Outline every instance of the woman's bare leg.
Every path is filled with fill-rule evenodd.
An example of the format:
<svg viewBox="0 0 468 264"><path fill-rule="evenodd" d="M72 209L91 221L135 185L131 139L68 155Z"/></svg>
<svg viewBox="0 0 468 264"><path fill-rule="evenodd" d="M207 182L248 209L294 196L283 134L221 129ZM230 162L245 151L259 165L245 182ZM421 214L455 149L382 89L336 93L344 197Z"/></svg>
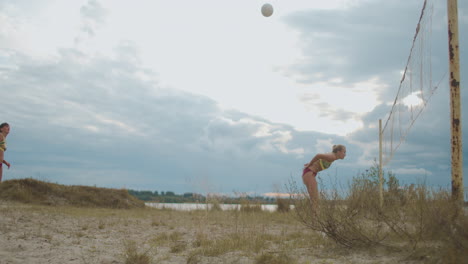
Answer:
<svg viewBox="0 0 468 264"><path fill-rule="evenodd" d="M0 183L2 180L2 169L3 171L2 167L3 168L2 164L3 165L4 152L2 151L0 151Z"/></svg>
<svg viewBox="0 0 468 264"><path fill-rule="evenodd" d="M315 177L316 175L312 172L307 172L303 177L304 184L306 185L310 198L313 208L313 209L317 209L317 207L319 200L318 185Z"/></svg>

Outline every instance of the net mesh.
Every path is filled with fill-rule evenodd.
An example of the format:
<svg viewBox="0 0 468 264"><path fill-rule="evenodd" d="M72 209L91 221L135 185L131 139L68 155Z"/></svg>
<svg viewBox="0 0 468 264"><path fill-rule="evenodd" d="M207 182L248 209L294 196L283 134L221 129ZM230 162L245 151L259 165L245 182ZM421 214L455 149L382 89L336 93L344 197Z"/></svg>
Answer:
<svg viewBox="0 0 468 264"><path fill-rule="evenodd" d="M382 166L387 165L392 159L396 151L405 140L410 130L425 108L429 100L439 86L440 82L434 85L432 77L432 65L431 61L432 51L432 45L430 40L432 35L432 21L434 6L432 2L425 0L423 5L410 52L405 69L403 73L395 100L382 129Z"/></svg>

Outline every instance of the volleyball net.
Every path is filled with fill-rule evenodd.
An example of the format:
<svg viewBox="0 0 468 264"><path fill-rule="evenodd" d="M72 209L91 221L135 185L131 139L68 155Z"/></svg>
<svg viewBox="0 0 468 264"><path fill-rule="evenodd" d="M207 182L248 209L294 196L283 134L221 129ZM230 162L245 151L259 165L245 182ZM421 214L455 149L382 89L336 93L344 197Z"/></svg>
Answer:
<svg viewBox="0 0 468 264"><path fill-rule="evenodd" d="M443 74L435 83L433 79L432 64L432 43L431 39L432 35L432 24L434 9L434 5L431 0L425 0L422 7L421 12L406 65L399 84L398 90L391 109L389 113L387 114L388 118L383 120L382 132L382 166L387 165L392 159L395 153L408 136L408 134L416 121L426 107L428 102L445 77L447 73Z"/></svg>

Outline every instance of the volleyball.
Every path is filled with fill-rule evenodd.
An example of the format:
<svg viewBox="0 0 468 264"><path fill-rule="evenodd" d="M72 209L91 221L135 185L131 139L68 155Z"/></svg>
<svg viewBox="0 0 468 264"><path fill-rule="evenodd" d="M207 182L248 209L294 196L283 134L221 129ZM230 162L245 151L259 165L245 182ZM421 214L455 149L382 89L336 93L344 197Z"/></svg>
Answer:
<svg viewBox="0 0 468 264"><path fill-rule="evenodd" d="M273 6L271 4L267 3L262 6L261 11L263 15L263 16L268 17L270 17L273 13Z"/></svg>

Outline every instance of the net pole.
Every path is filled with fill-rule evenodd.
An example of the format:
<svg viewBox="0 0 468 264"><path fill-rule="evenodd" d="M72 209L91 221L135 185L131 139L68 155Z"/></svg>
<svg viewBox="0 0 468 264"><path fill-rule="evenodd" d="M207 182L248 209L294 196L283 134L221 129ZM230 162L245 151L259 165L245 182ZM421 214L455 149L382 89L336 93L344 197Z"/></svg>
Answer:
<svg viewBox="0 0 468 264"><path fill-rule="evenodd" d="M458 24L458 15L457 0L447 0L448 24L449 56L449 68L450 74L449 81L450 91L451 145L452 153L451 157L452 167L452 198L461 205L463 201L463 163L462 140L461 110L460 89L459 47Z"/></svg>
<svg viewBox="0 0 468 264"><path fill-rule="evenodd" d="M381 209L383 205L383 173L382 154L382 133L383 135L382 126L382 121L383 120L379 119L379 202Z"/></svg>

